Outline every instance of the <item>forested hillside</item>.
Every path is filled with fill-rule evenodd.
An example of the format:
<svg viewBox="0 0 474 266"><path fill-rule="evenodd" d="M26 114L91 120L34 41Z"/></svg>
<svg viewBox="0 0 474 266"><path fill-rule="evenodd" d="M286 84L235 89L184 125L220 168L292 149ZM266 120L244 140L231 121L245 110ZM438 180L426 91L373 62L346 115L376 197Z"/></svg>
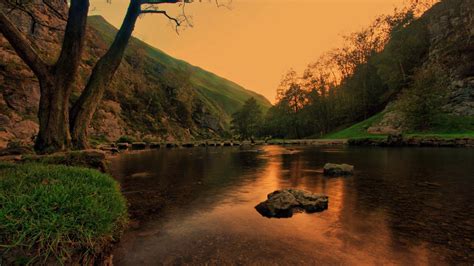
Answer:
<svg viewBox="0 0 474 266"><path fill-rule="evenodd" d="M162 140L182 140L219 137L228 135L229 126L231 115L248 99L252 97L256 99L263 109L268 109L272 104L262 96L246 89L230 81L181 60L176 59L153 47L133 37L121 65L112 82L108 87L103 100L95 114L90 130L90 137L98 141L114 141L122 136L131 136L137 139ZM30 142L38 130L36 115L39 101L39 85L33 74L18 57L4 38L0 36L0 144L4 146L10 141ZM80 76L73 94L72 101L76 100L92 68L100 56L104 54L117 30L101 17L95 16L88 19L89 30L84 57L80 69ZM25 16L16 16L15 23L32 39L42 55L55 54L59 50L61 30L38 26L33 29L31 21ZM61 27L61 22L38 9L38 15L43 17L51 25Z"/></svg>
<svg viewBox="0 0 474 266"><path fill-rule="evenodd" d="M302 74L291 71L284 76L278 91L278 103L268 112L262 134L277 137L293 138L314 137L345 138L403 133L457 134L474 135L474 25L472 0L445 0L431 6L432 1L415 1L403 9L396 10L393 14L380 16L368 27L346 36L344 46L328 52L309 65ZM361 121L366 121L339 133L334 132Z"/></svg>

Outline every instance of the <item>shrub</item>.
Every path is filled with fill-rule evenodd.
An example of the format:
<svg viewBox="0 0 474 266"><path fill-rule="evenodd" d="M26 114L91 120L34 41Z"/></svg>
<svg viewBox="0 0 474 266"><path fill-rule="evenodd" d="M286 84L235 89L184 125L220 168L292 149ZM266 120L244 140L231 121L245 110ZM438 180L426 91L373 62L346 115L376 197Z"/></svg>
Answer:
<svg viewBox="0 0 474 266"><path fill-rule="evenodd" d="M126 202L120 192L118 183L109 176L94 170L82 168L36 164L12 164L0 163L0 251L6 264L20 264L24 263L41 264L50 263L55 260L62 264L73 261L83 263L92 261L103 253L121 234L127 223L127 215Z"/></svg>
<svg viewBox="0 0 474 266"><path fill-rule="evenodd" d="M133 137L129 136L122 136L115 142L120 143L128 143L130 144L136 141L135 140Z"/></svg>
<svg viewBox="0 0 474 266"><path fill-rule="evenodd" d="M403 115L404 121L407 127L412 130L425 130L430 129L437 117L442 111L442 107L446 99L447 78L440 68L436 66L434 66L417 71L413 78L413 84L408 89L404 90L399 99L396 107L400 110Z"/></svg>

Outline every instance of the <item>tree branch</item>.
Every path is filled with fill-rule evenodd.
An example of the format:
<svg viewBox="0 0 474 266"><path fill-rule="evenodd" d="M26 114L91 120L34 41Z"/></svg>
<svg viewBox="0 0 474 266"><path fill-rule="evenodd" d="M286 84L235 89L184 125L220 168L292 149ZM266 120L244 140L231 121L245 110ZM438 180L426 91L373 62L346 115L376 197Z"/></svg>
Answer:
<svg viewBox="0 0 474 266"><path fill-rule="evenodd" d="M163 10L143 10L142 9L141 14L161 14L168 18L168 19L173 21L174 23L175 21L176 27L182 26L181 25L181 21L178 20L178 19L171 16L165 11Z"/></svg>
<svg viewBox="0 0 474 266"><path fill-rule="evenodd" d="M39 56L36 50L32 47L30 43L27 39L16 27L7 17L1 9L0 11L0 31L3 35L9 42L16 52L20 57L29 67L35 74L39 78L47 76L49 73L49 67Z"/></svg>
<svg viewBox="0 0 474 266"><path fill-rule="evenodd" d="M141 4L159 4L172 3L185 2L189 3L193 0L142 0Z"/></svg>
<svg viewBox="0 0 474 266"><path fill-rule="evenodd" d="M68 74L72 77L75 73L79 65L85 41L86 30L89 5L89 0L72 0L69 9L69 13L62 47L60 55L55 67L57 69L69 72Z"/></svg>

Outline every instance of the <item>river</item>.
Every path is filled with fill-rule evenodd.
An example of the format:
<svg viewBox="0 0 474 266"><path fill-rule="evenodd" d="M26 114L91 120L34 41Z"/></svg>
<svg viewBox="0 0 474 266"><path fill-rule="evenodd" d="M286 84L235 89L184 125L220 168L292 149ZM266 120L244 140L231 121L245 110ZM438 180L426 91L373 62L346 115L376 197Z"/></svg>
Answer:
<svg viewBox="0 0 474 266"><path fill-rule="evenodd" d="M279 146L223 147L155 150L122 155L111 163L111 172L121 183L123 192L129 201L132 225L114 252L114 265L199 264L223 265L232 264L294 265L309 264L379 265L384 264L407 265L473 264L474 258L474 149L438 148L414 148ZM287 219L264 218L254 209L255 205L266 199L267 194L277 189L292 187L329 195L329 209L323 212L311 214L301 213ZM322 166L328 162L353 164L356 170L354 176L329 178L322 175Z"/></svg>

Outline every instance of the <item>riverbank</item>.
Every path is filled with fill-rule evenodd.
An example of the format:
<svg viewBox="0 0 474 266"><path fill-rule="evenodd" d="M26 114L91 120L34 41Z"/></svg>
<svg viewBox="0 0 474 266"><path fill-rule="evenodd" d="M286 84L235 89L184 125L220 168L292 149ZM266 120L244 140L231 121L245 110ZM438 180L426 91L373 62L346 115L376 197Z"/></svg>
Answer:
<svg viewBox="0 0 474 266"><path fill-rule="evenodd" d="M218 140L195 141L181 142L149 142L151 143L143 142L117 143L100 144L97 148L111 153L117 153L123 151L135 151L151 149L172 148L183 148L206 147L226 147L241 146L264 145L318 145L322 146L327 145L342 145L347 144L347 139L294 139L290 140L280 139L275 139L273 140L258 140L252 141Z"/></svg>
<svg viewBox="0 0 474 266"><path fill-rule="evenodd" d="M463 137L461 138L446 138L434 136L412 136L392 135L385 138L359 138L349 139L347 142L348 145L353 146L368 146L391 147L451 147L470 148L474 147L474 138Z"/></svg>
<svg viewBox="0 0 474 266"><path fill-rule="evenodd" d="M126 201L120 192L119 185L111 176L101 173L97 170L75 167L37 163L14 163L0 162L0 264L11 265L36 264L83 264L88 265L99 264L111 260L110 253L113 243L119 240L121 235L128 223Z"/></svg>
<svg viewBox="0 0 474 266"><path fill-rule="evenodd" d="M474 137L467 137L455 135L444 136L442 135L421 135L411 134L409 135L380 135L368 137L360 137L344 139L299 139L287 140L283 139L265 140L257 140L253 142L247 141L238 142L236 141L207 141L185 142L161 143L147 143L143 142L125 143L113 143L100 145L98 148L111 154L116 154L124 152L135 152L144 150L163 149L188 148L201 147L221 147L279 145L286 146L292 145L311 146L369 146L392 147L474 147Z"/></svg>

